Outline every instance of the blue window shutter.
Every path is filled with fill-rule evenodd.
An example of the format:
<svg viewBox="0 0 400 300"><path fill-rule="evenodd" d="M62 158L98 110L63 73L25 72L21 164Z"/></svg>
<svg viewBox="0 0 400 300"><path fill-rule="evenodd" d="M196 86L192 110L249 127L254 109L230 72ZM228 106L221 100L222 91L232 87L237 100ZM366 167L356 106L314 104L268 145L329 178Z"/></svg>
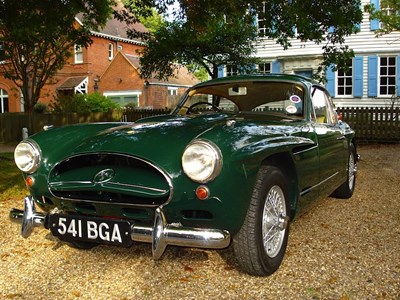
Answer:
<svg viewBox="0 0 400 300"><path fill-rule="evenodd" d="M353 96L356 97L362 97L363 95L363 58L362 56L358 56L354 58L354 66L353 70L354 82Z"/></svg>
<svg viewBox="0 0 400 300"><path fill-rule="evenodd" d="M280 73L281 71L281 63L277 60L276 60L272 62L271 71L271 73Z"/></svg>
<svg viewBox="0 0 400 300"><path fill-rule="evenodd" d="M372 19L374 20L370 20L370 28L372 31L377 30L378 30L380 26L379 21L378 19ZM371 0L370 3L374 5L375 9L378 10L380 9L380 0Z"/></svg>
<svg viewBox="0 0 400 300"><path fill-rule="evenodd" d="M400 55L398 56L397 57L397 89L396 87L397 91L397 96L400 96Z"/></svg>
<svg viewBox="0 0 400 300"><path fill-rule="evenodd" d="M326 73L326 77L327 81L326 84L326 88L331 96L334 97L335 97L335 73L333 70L333 66L329 66L327 69Z"/></svg>
<svg viewBox="0 0 400 300"><path fill-rule="evenodd" d="M373 97L377 97L378 93L377 91L378 85L378 81L377 83L378 77L378 57L376 56L369 56L368 59L368 96Z"/></svg>
<svg viewBox="0 0 400 300"><path fill-rule="evenodd" d="M218 68L218 78L224 77L224 67L223 65L219 65Z"/></svg>

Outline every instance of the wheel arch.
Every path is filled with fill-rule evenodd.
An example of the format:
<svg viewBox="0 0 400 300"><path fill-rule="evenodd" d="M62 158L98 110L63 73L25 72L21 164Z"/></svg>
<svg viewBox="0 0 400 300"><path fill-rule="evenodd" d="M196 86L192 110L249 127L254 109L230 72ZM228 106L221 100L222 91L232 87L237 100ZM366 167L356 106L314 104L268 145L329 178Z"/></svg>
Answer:
<svg viewBox="0 0 400 300"><path fill-rule="evenodd" d="M270 156L266 158L262 161L262 165L270 165L275 167L281 170L287 181L288 186L288 190L290 201L290 218L293 219L296 210L298 199L299 192L298 189L298 179L297 170L291 153L287 152L280 152L282 153L277 153Z"/></svg>

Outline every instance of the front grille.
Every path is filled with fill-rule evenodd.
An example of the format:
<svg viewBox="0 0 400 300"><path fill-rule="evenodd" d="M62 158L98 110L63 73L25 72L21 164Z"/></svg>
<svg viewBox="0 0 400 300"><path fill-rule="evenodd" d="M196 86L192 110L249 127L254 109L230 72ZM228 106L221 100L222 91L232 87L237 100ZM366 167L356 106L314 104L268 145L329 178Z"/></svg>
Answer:
<svg viewBox="0 0 400 300"><path fill-rule="evenodd" d="M172 195L172 188L170 179L161 169L146 161L140 158L126 155L110 153L99 153L97 154L86 154L74 156L66 159L54 167L50 173L49 180L49 188L51 193L56 197L62 199L85 201L95 203L120 204L125 205L148 206L150 207L162 205L168 201Z"/></svg>

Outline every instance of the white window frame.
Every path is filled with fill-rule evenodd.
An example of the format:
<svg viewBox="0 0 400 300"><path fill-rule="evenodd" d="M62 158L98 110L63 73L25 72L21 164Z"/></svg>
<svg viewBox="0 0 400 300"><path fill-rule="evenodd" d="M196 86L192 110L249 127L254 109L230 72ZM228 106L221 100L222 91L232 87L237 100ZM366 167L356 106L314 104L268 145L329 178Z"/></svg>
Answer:
<svg viewBox="0 0 400 300"><path fill-rule="evenodd" d="M78 64L83 63L83 47L79 45L74 45L74 58L75 64Z"/></svg>
<svg viewBox="0 0 400 300"><path fill-rule="evenodd" d="M0 113L6 113L5 109L4 100L7 100L8 103L7 107L8 105L8 109L7 113L9 110L9 96L8 94L4 89L0 88Z"/></svg>
<svg viewBox="0 0 400 300"><path fill-rule="evenodd" d="M378 63L378 96L391 96L396 93L397 73L397 57L393 55L388 55L386 56L379 56ZM387 62L386 66L382 66L382 59L383 59L386 58ZM387 93L381 93L381 88L384 87L387 89ZM394 68L394 74L389 74L389 68ZM385 77L386 79L386 84L382 85L382 81ZM394 64L392 65L389 64L390 60L394 60ZM382 74L383 68L386 69L386 74ZM391 85L389 82L390 78L391 79L393 83ZM389 92L391 88L392 88L392 92Z"/></svg>
<svg viewBox="0 0 400 300"><path fill-rule="evenodd" d="M103 96L108 97L133 96L137 96L138 102L138 107L140 107L142 92L143 91L135 90L127 90L125 91L107 91L103 92Z"/></svg>
<svg viewBox="0 0 400 300"><path fill-rule="evenodd" d="M348 98L349 98L353 97L354 91L354 69L353 60L351 60L351 65L349 65L349 71L345 73L343 69L340 69L336 71L336 88L335 97ZM346 88L349 88L347 87L351 87L351 92L350 94L346 94ZM343 88L344 89L344 93L339 93L339 88ZM339 82L342 77L344 81L344 83L343 84L339 84ZM347 81L349 79L351 80L351 84L348 84ZM340 72L343 71L343 76L338 73Z"/></svg>
<svg viewBox="0 0 400 300"><path fill-rule="evenodd" d="M114 47L113 43L109 43L108 46L108 59L111 60L114 58Z"/></svg>
<svg viewBox="0 0 400 300"><path fill-rule="evenodd" d="M168 87L168 95L171 96L177 96L178 94L178 88L176 87Z"/></svg>
<svg viewBox="0 0 400 300"><path fill-rule="evenodd" d="M267 29L264 23L265 21L265 19L260 18L259 19L257 15L258 36L261 37L265 37L267 33ZM265 8L266 3L264 0L262 3L262 7L261 12L264 13L265 13L266 7Z"/></svg>
<svg viewBox="0 0 400 300"><path fill-rule="evenodd" d="M262 74L271 74L272 70L272 63L270 62L264 62L262 63L261 63L257 65L258 69L257 68L257 73ZM266 68L266 65L269 65L269 68Z"/></svg>
<svg viewBox="0 0 400 300"><path fill-rule="evenodd" d="M380 2L380 10L382 13L385 12L385 15L388 16L392 15L396 13L396 10L394 8L390 7L390 1L387 1L387 6L385 7L383 7L383 4L381 0ZM385 27L384 23L380 22L379 24L379 28L381 29L385 29Z"/></svg>
<svg viewBox="0 0 400 300"><path fill-rule="evenodd" d="M232 76L234 76L238 75L238 69L237 65L232 64L228 64L227 66L226 64L226 75L227 77Z"/></svg>

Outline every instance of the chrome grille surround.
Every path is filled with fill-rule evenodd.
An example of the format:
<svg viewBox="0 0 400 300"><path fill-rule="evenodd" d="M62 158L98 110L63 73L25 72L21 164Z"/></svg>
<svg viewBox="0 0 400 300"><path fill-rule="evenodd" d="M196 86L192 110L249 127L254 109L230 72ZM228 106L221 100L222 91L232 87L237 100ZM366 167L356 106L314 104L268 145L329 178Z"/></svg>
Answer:
<svg viewBox="0 0 400 300"><path fill-rule="evenodd" d="M142 207L156 207L169 203L173 196L173 188L171 179L164 170L152 163L139 157L124 154L109 152L100 153L87 153L71 156L58 163L51 169L48 179L48 188L51 194L58 199L71 201L84 202L95 204L105 204ZM162 188L140 185L134 183L120 182L112 181L109 177L107 180L95 182L94 178L100 173L96 169L109 169L115 167L118 171L118 167L130 168L134 174L134 170L143 170L157 177L162 177L163 183L168 188ZM84 179L76 180L55 180L63 173L84 168L94 168L92 176ZM132 195L134 194L143 194L143 196ZM115 191L113 192L106 191L107 189Z"/></svg>

